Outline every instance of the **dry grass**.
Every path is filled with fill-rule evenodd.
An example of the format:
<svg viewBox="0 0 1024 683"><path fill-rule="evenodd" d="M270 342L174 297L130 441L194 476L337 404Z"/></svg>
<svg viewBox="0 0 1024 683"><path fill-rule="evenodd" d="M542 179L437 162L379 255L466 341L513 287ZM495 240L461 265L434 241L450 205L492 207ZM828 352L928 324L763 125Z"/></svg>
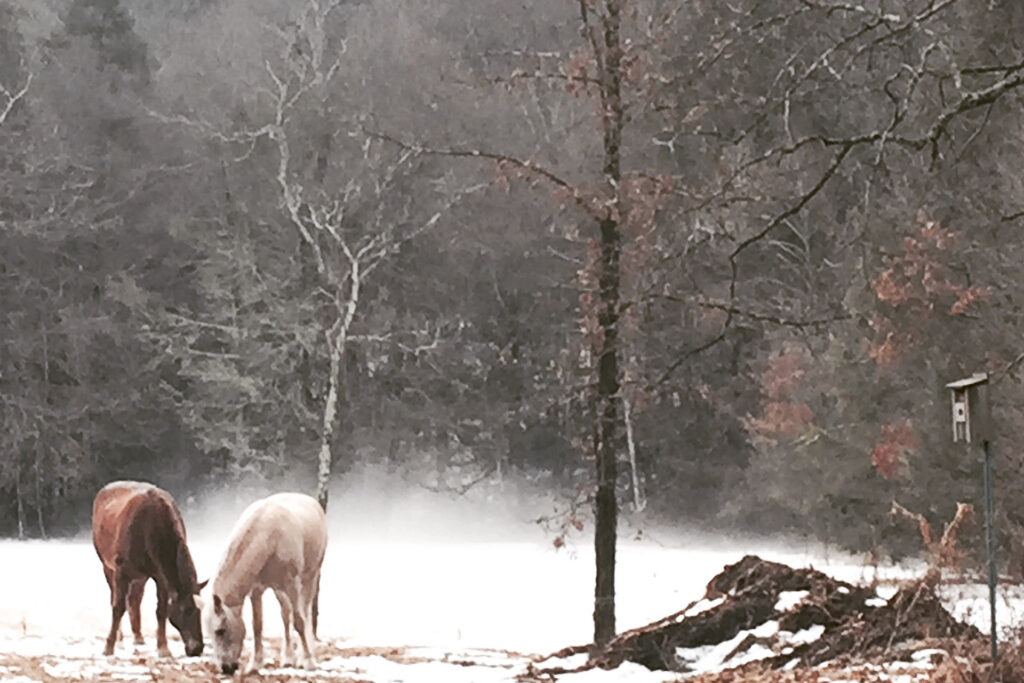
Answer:
<svg viewBox="0 0 1024 683"><path fill-rule="evenodd" d="M890 683L895 680L907 683L1024 683L1024 649L1005 646L995 672L988 658L988 640L944 640L918 641L907 648L891 652L894 661L925 648L936 650L927 665L908 661L897 661L851 664L832 663L816 667L801 667L788 671L770 670L756 663L730 670L678 679L690 683ZM32 657L0 652L0 679L19 677L46 683L73 680L109 683L131 681L151 681L182 683L187 681L292 683L299 681L342 683L372 683L373 679L357 671L305 671L277 668L276 657L268 656L267 666L258 674L223 677L209 660L181 658L164 660L147 653L108 661L100 657L77 660L59 653ZM390 647L351 647L323 641L317 648L318 661L325 662L337 658L380 657L397 664L414 664L431 661L440 661L469 667L482 665L460 654L436 655L412 648ZM558 680L548 676L531 678L523 668L509 668L509 681L516 679L522 683ZM267 642L268 655L276 652L279 643ZM510 661L522 657L518 653L508 652Z"/></svg>
<svg viewBox="0 0 1024 683"><path fill-rule="evenodd" d="M215 665L207 659L178 657L171 659L158 658L152 652L109 661L108 667L102 658L77 660L57 653L41 656L26 656L10 653L0 653L0 681L20 676L45 683L54 683L71 680L124 683L131 680L182 683L186 681L233 682L249 681L286 682L302 681L340 683L371 683L370 679L328 671L304 671L292 669L277 669L278 662L274 654L280 649L280 643L268 638L265 644L268 655L265 668L258 674L236 674L230 678L219 674ZM375 655L399 663L414 663L426 659L409 656L404 648L346 648L322 641L317 648L318 659L323 662L336 657L362 657Z"/></svg>

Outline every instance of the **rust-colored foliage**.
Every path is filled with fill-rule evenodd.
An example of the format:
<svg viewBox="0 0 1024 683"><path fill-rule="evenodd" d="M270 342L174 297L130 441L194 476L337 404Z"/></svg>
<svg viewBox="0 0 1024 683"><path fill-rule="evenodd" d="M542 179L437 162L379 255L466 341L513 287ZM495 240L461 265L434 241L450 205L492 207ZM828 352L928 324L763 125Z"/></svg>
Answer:
<svg viewBox="0 0 1024 683"><path fill-rule="evenodd" d="M898 478L902 473L905 456L916 451L917 447L916 435L908 421L893 423L882 426L881 436L871 453L872 463L881 476L887 479Z"/></svg>
<svg viewBox="0 0 1024 683"><path fill-rule="evenodd" d="M879 367L890 367L898 361L905 352L917 346L928 334L926 326L921 323L944 312L948 315L961 315L986 298L989 292L988 288L972 286L962 282L963 278L954 268L955 248L962 240L958 232L944 228L936 221L920 216L918 228L904 239L901 252L886 259L886 269L871 284L880 308L879 314L871 321L876 331L876 339L869 352Z"/></svg>
<svg viewBox="0 0 1024 683"><path fill-rule="evenodd" d="M762 408L762 417L748 420L748 425L762 435L770 437L774 440L795 438L813 421L813 412L805 403L771 402L765 402Z"/></svg>
<svg viewBox="0 0 1024 683"><path fill-rule="evenodd" d="M593 54L589 47L581 46L572 52L570 59L565 66L566 78L566 91L577 97L590 94L592 89L592 79L589 74L589 67L592 62Z"/></svg>
<svg viewBox="0 0 1024 683"><path fill-rule="evenodd" d="M762 406L761 415L757 417L748 415L744 422L747 430L757 437L773 443L781 439L792 439L802 433L814 421L814 414L810 407L797 399L794 395L805 375L806 356L800 349L790 348L773 357L759 379L765 397Z"/></svg>

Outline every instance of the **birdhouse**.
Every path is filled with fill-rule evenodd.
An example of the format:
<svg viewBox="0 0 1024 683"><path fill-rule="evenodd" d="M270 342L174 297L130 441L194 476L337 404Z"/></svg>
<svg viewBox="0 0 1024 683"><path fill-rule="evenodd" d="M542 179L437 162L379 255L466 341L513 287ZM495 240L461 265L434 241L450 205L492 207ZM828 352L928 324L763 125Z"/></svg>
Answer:
<svg viewBox="0 0 1024 683"><path fill-rule="evenodd" d="M983 433L985 427L987 404L984 394L988 380L988 373L976 373L970 377L949 383L945 386L951 390L953 442L963 441L970 444L974 440L982 440L986 437Z"/></svg>

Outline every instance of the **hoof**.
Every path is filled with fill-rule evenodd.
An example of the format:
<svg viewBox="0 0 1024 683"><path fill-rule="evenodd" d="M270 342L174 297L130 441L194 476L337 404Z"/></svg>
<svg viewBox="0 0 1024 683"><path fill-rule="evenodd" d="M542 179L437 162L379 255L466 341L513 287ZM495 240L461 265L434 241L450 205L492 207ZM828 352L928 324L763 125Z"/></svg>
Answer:
<svg viewBox="0 0 1024 683"><path fill-rule="evenodd" d="M138 636L135 636L133 641L135 645L144 645L145 643L144 637L140 635L136 635Z"/></svg>
<svg viewBox="0 0 1024 683"><path fill-rule="evenodd" d="M158 649L158 656L162 658L167 658L169 659L174 657L166 646Z"/></svg>
<svg viewBox="0 0 1024 683"><path fill-rule="evenodd" d="M112 656L114 652L114 647L110 645L106 645L103 651L103 655L106 656Z"/></svg>

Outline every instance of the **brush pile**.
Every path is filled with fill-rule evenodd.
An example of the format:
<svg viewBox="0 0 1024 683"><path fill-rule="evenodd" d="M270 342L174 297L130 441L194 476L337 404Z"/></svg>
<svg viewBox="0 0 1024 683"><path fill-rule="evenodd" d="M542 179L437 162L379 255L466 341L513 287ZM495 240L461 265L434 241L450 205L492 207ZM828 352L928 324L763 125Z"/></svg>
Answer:
<svg viewBox="0 0 1024 683"><path fill-rule="evenodd" d="M684 672L723 670L755 662L760 670L816 666L826 662L852 664L905 657L929 644L945 639L968 641L982 637L976 628L955 619L942 604L935 592L934 575L896 591L888 600L881 599L872 588L852 585L810 568L797 569L749 555L726 568L709 582L704 599L656 622L618 635L602 652L588 660L587 667L615 668L628 661L653 669ZM582 653L583 648L570 648L555 654L561 657Z"/></svg>

